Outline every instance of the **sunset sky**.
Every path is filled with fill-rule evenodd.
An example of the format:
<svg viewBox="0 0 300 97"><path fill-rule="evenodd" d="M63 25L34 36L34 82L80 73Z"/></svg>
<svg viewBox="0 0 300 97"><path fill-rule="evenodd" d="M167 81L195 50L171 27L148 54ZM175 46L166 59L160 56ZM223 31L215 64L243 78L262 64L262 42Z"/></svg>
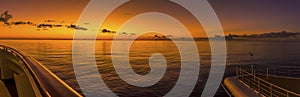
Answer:
<svg viewBox="0 0 300 97"><path fill-rule="evenodd" d="M300 0L271 0L273 1L265 0L209 0L210 5L211 4L219 18L225 32L225 34L245 34L262 33L286 30L293 32L300 32L300 5ZM88 4L89 0L0 0L0 12L8 11L14 17L8 21L13 22L21 21L25 22L29 21L38 24L55 24L66 25L75 24L79 18L81 13L86 5ZM143 11L157 11L166 13L174 17L184 24L186 28L190 30L191 34L195 37L206 37L200 24L186 11L179 6L166 3L165 0L158 0L155 2L151 2L151 0L147 0L144 2L135 2L124 5L115 10L106 21L102 28L105 28L111 30L117 30L122 24L125 21L136 15L136 13ZM0 25L0 38L73 38L74 29L69 29L65 27L42 30L44 29L38 31L36 26L28 25L21 25L1 26L5 24L1 22ZM176 37L184 36L184 34L180 32L182 30L176 28L178 25L169 20L163 18L151 18L151 16L142 16L138 19L136 19L135 25L129 26L121 32L140 33L144 27L152 26L162 30L163 31L168 31L168 33L174 32ZM100 33L99 36L103 38L111 37L114 35ZM55 22L48 23L44 20L55 20ZM78 24L81 28L89 23L85 24ZM148 6L142 5L147 2ZM168 8L173 8L169 10L164 10Z"/></svg>

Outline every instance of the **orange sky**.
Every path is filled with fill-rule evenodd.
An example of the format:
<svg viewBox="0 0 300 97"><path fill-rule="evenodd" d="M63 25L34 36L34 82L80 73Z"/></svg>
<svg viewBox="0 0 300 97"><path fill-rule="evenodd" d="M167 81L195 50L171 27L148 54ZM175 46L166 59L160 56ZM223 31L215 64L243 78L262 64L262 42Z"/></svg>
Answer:
<svg viewBox="0 0 300 97"><path fill-rule="evenodd" d="M274 31L286 30L295 32L299 31L299 19L295 18L300 16L298 11L299 1L293 0L289 2L282 0L274 0L274 2L269 2L257 0L245 0L241 1L225 0L209 0L210 3L215 10L218 16L226 34L232 33L235 34L241 34L264 33ZM44 23L44 20L56 20L51 24L58 24L67 25L76 23L82 11L89 1L87 0L25 0L27 1L19 0L2 0L0 3L0 11L1 13L7 10L14 17L9 22L23 21L25 22L30 21L37 24ZM177 5L169 4L163 0L156 2L152 2L150 0L146 1L129 3L120 7L112 13L105 23L103 27L110 30L117 30L125 21L141 12L161 12L166 13L180 21L191 33L195 37L206 37L206 36L200 24L184 9ZM2 26L4 24L0 22L0 38L72 38L73 36L74 30L65 28L56 28L38 31L36 27L28 25ZM171 29L167 27L177 27L177 24L173 24L169 21L163 18L140 17L146 20L139 20L140 23L146 22L157 21L154 23L141 25L141 24L123 29L125 32L129 31L133 33L140 33L138 29L142 29L144 27L159 25L160 29L168 29L169 33L177 31L179 33L177 28ZM111 34L98 34L102 37L109 37L114 36ZM83 28L85 24L77 24ZM176 34L178 35L175 37L180 37L185 35ZM141 3L147 3L146 6Z"/></svg>

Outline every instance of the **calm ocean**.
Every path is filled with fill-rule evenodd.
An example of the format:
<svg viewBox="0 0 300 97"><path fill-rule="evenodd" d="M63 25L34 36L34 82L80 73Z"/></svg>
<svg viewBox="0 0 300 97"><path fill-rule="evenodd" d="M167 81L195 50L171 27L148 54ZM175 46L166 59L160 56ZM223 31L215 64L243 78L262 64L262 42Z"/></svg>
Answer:
<svg viewBox="0 0 300 97"><path fill-rule="evenodd" d="M111 59L111 51L112 41L108 40L98 40L96 43L96 60L98 69L104 81L113 92L120 96L149 96L153 97L158 96L162 96L168 92L176 82L179 74L181 61L180 54L175 44L171 41L135 41L130 49L129 58L131 66L136 73L140 75L146 75L151 69L148 64L150 56L154 53L161 53L166 58L168 65L165 76L158 83L153 86L144 88L132 86L133 85L128 84L118 77L113 67ZM238 41L232 40L227 42L227 60L225 76L235 75L234 65L239 64L247 65L248 64L279 64L283 65L288 64L300 64L300 42L292 41L288 42L272 41ZM22 51L30 55L35 58L71 86L81 93L80 87L77 83L73 70L72 57L72 40L0 40L0 44L6 45ZM197 84L191 96L199 96L204 86L210 70L210 56L211 58L209 43L208 41L196 41L200 57L201 69ZM225 94L220 88L216 95L217 96L225 96ZM180 41L179 44L188 44L193 43L193 41ZM253 53L252 58L248 53ZM137 78L135 82L140 82ZM94 87L90 86L91 91ZM89 40L81 40L87 42ZM189 46L185 47L189 49Z"/></svg>

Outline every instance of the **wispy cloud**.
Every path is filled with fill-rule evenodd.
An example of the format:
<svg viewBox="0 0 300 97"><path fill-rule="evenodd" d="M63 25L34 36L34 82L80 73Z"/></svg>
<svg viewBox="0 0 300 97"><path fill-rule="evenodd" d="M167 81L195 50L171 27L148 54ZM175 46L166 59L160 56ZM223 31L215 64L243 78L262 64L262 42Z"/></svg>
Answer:
<svg viewBox="0 0 300 97"><path fill-rule="evenodd" d="M66 21L58 22L55 20L50 19L46 20L44 20L44 23L34 23L30 21L23 22L25 21L9 22L9 21L12 17L12 15L7 11L6 11L2 14L1 15L0 22L3 22L5 25L10 27L13 26L28 25L36 27L36 28L38 31L51 29L56 28L64 28L76 30L88 30L87 28L79 26L80 25L75 25L72 23L66 24ZM126 32L122 32L118 33L117 31L114 31L106 29L102 29L99 33L110 34L115 34L129 36L134 36L137 34L135 33ZM89 25L89 23L84 23L84 25Z"/></svg>

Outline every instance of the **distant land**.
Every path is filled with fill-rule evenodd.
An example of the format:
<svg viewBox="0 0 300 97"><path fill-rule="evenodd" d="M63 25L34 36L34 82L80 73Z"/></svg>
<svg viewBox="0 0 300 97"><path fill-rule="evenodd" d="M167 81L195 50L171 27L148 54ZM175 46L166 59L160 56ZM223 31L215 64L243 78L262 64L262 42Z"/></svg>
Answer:
<svg viewBox="0 0 300 97"><path fill-rule="evenodd" d="M280 41L291 40L300 40L300 32L289 32L284 30L280 32L272 32L260 34L256 34L244 35L228 34L227 36L222 36L218 35L215 36L214 39L223 38L225 37L227 41L228 40L276 40Z"/></svg>
<svg viewBox="0 0 300 97"><path fill-rule="evenodd" d="M170 37L161 35L162 36L156 35L152 36L154 37L138 38L134 40L148 41L158 41L156 40L163 41L175 40L182 41L194 41L192 40L198 41L212 39L217 40L226 38L224 39L229 40L277 40L281 41L290 40L299 40L300 42L300 32L289 32L282 30L284 31L278 32L272 32L260 34L241 35L231 34L226 35L228 36L215 35L215 37L206 38L206 37L191 38L187 38L183 37L179 38ZM72 38L0 38L0 40L75 40ZM128 38L124 38L126 39L95 39L98 40L132 40L134 39ZM78 40L93 40L91 39L75 39Z"/></svg>

